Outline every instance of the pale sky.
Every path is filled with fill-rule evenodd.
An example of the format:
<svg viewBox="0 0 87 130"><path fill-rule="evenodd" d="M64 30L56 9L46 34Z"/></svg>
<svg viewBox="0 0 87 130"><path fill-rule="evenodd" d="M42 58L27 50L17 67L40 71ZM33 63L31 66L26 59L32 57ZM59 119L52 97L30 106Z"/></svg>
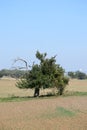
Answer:
<svg viewBox="0 0 87 130"><path fill-rule="evenodd" d="M47 52L48 56L49 57L53 56L57 53L57 63L61 65L66 71L73 71L81 69L82 71L87 72L87 0L0 0L0 69L7 68L7 69L11 68L14 59L18 57L23 58L27 60L30 65L34 61L36 61L35 56L36 51L38 50L41 52Z"/></svg>

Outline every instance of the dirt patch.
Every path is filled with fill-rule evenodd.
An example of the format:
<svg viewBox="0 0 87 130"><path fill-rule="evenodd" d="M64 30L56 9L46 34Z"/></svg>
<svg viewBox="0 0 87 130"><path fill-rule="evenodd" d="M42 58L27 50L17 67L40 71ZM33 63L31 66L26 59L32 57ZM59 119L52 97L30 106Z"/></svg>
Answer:
<svg viewBox="0 0 87 130"><path fill-rule="evenodd" d="M27 101L20 102L16 102L0 103L0 129L3 130L49 130L47 129L52 130L86 130L87 128L87 97L58 97L60 98L42 99L38 99ZM73 113L74 113L73 116L71 116L69 115ZM68 117L67 115L68 113Z"/></svg>

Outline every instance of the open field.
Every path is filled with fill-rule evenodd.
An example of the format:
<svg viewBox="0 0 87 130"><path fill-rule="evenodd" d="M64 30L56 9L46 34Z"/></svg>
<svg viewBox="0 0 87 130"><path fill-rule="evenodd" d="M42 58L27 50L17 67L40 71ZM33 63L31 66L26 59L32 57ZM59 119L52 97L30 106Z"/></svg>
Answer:
<svg viewBox="0 0 87 130"><path fill-rule="evenodd" d="M33 90L25 90L27 89L24 90L17 88L15 85L17 81L16 79L8 78L2 78L4 79L0 79L0 97L6 97L17 96L21 96L19 97L24 96L32 96L33 94Z"/></svg>
<svg viewBox="0 0 87 130"><path fill-rule="evenodd" d="M35 99L26 101L18 102L14 102L0 103L0 130L87 130L87 96L83 97L79 97L72 96L74 97L57 97L46 99Z"/></svg>
<svg viewBox="0 0 87 130"><path fill-rule="evenodd" d="M24 89L26 90L22 90L16 87L15 85L17 81L16 79L8 78L2 78L4 79L0 79L0 97L5 97L18 96L22 97L23 96L33 96L34 90L29 90L31 89L28 90ZM69 85L67 86L65 91L74 91L83 92L87 92L87 80L80 80L72 79L74 80L70 80ZM47 94L45 93L50 92L54 91L54 89L50 90L51 89L45 89L47 90L42 90L41 89L40 94Z"/></svg>
<svg viewBox="0 0 87 130"><path fill-rule="evenodd" d="M15 98L15 102L1 102L0 105L0 130L87 130L87 96L81 96L83 97L77 96L71 96L67 97L60 97L42 98L38 98L30 100L23 101L19 99L20 102L16 101L16 99ZM33 94L33 90L21 90L16 87L15 86L16 80L14 79L7 79L5 78L0 80L0 96L1 98L5 97L18 96L32 96ZM70 82L66 89L66 91L72 91L87 92L87 80L70 80ZM41 90L41 94L44 94L49 91L49 92L53 90Z"/></svg>
<svg viewBox="0 0 87 130"><path fill-rule="evenodd" d="M71 91L76 91L83 92L87 92L87 80L83 80L71 79L68 86L67 86L66 90Z"/></svg>

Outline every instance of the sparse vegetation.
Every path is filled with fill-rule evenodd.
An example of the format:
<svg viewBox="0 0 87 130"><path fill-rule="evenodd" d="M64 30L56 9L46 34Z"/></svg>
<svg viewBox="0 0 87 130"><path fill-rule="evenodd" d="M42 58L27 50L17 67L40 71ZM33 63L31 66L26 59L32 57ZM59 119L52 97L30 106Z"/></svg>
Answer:
<svg viewBox="0 0 87 130"><path fill-rule="evenodd" d="M75 116L76 113L74 111L66 109L63 107L57 107L55 113L57 116L65 116L66 118L66 116L70 117Z"/></svg>
<svg viewBox="0 0 87 130"><path fill-rule="evenodd" d="M3 130L24 130L48 130L48 128L53 130L57 130L59 129L61 130L66 129L66 130L70 129L79 130L79 129L83 130L83 129L85 130L87 125L87 97L61 97L57 98L57 97L55 98L48 98L44 99L44 98L40 100L40 98L33 98L33 100L29 100L21 102L17 102L17 100L15 97L15 102L12 102L0 103L0 129Z"/></svg>
<svg viewBox="0 0 87 130"><path fill-rule="evenodd" d="M65 92L63 96L87 96L87 92L80 92L76 91L78 92L74 91L67 91L66 94Z"/></svg>
<svg viewBox="0 0 87 130"><path fill-rule="evenodd" d="M19 97L9 97L5 98L0 98L0 102L15 102L22 101L29 100L29 98L23 97L25 98Z"/></svg>

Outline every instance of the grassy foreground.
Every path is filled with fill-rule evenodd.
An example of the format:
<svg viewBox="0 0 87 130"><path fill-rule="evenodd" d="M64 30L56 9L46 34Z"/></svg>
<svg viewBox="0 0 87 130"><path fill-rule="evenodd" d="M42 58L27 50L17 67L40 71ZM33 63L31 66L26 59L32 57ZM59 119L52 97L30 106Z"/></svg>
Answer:
<svg viewBox="0 0 87 130"><path fill-rule="evenodd" d="M27 98L13 98L13 100L16 100L16 102L12 102L0 103L0 130L86 130L87 128L87 96L71 96L65 97L61 96L57 97L53 96L55 97L37 98L28 98L28 100L30 101L23 101L25 99L27 100ZM22 101L23 102L17 102L18 99L22 100ZM31 99L33 100L30 100Z"/></svg>
<svg viewBox="0 0 87 130"><path fill-rule="evenodd" d="M0 79L0 102L13 102L24 101L34 99L33 96L34 90L29 89L27 90L23 90L16 87L15 85L17 81L16 79L8 78L2 78L4 79ZM74 80L70 80L69 84L66 88L65 93L61 96L65 97L70 96L87 96L87 80L80 80L72 79ZM40 91L40 95L43 95L41 96L37 99L46 98L52 98L57 96L54 95L55 91L53 88L53 90L51 89L44 89L46 90L42 90Z"/></svg>
<svg viewBox="0 0 87 130"><path fill-rule="evenodd" d="M31 97L18 97L14 96L10 97L0 98L0 102L17 102L30 100L34 100L37 99L35 100L40 99L45 99L43 98L47 99L59 97L61 96L56 96L54 95L50 96L52 95L47 95L45 96L41 96L37 98ZM76 96L87 96L87 92L68 92L63 95L60 97Z"/></svg>

